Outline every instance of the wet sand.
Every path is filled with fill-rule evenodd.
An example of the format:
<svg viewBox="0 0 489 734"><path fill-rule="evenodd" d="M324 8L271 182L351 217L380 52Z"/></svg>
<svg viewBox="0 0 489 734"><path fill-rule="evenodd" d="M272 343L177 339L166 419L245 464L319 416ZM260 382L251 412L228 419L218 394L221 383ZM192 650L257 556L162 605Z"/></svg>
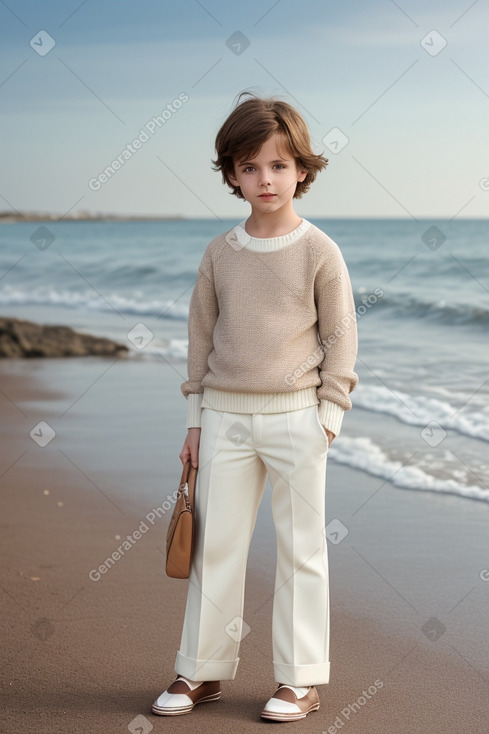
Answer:
<svg viewBox="0 0 489 734"><path fill-rule="evenodd" d="M178 387L185 376L176 365L90 358L70 360L5 361L0 366L0 475L2 568L1 575L2 645L0 731L6 734L35 733L184 731L249 732L280 725L260 720L259 711L274 689L271 659L271 623L275 553L268 487L251 547L244 616L251 630L242 642L237 679L222 682L223 698L182 717L158 717L151 714L151 703L174 677L173 667L181 631L187 582L167 578L164 571L164 539L170 512L149 520L179 482L181 467L178 457L185 434L185 402ZM489 568L487 537L489 509L482 503L394 489L390 484L331 462L328 468L327 521L340 520L348 532L340 542L329 544L331 580L331 684L319 687L321 708L303 721L281 725L301 732L411 734L417 731L487 733L489 668L487 621L489 586L482 571ZM96 572L129 535L132 540L122 556L104 573Z"/></svg>

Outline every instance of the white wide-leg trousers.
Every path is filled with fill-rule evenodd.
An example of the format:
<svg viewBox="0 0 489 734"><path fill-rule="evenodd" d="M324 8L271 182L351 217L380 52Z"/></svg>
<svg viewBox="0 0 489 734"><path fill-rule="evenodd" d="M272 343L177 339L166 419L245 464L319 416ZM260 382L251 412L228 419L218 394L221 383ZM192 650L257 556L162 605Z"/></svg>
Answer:
<svg viewBox="0 0 489 734"><path fill-rule="evenodd" d="M302 686L329 683L329 583L327 549L325 533L325 486L328 439L319 419L317 404L300 410L267 414L239 414L203 408L196 493L196 535L180 649L177 654L175 671L195 681L234 680L239 660L238 653L242 635L245 576L250 542L268 473L272 488L272 508L277 540L277 561L272 624L274 677L278 683Z"/></svg>

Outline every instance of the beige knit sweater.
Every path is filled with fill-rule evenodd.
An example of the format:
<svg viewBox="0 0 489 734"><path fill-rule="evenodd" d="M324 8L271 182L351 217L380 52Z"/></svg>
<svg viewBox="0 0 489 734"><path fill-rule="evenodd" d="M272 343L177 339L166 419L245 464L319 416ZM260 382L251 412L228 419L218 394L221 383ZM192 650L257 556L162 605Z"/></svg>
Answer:
<svg viewBox="0 0 489 734"><path fill-rule="evenodd" d="M357 348L355 309L349 276L344 260L336 243L305 218L293 232L275 238L254 238L247 234L244 222L216 237L208 245L202 257L190 303L188 327L188 378L180 387L187 400L187 428L200 426L201 408L208 407L221 411L252 413L282 412L319 404L319 418L322 424L336 435L340 432L344 412L352 408L349 394L359 382L354 370Z"/></svg>

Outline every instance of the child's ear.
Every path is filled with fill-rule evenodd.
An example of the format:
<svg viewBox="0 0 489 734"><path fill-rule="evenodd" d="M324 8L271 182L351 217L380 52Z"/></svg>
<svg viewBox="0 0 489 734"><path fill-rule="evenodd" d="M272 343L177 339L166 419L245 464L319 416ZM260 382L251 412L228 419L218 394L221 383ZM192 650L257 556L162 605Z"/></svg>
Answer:
<svg viewBox="0 0 489 734"><path fill-rule="evenodd" d="M303 182L305 179L308 173L308 171L303 169L302 170L298 169L298 182Z"/></svg>
<svg viewBox="0 0 489 734"><path fill-rule="evenodd" d="M234 170L233 168L233 173L229 172L228 173L228 178L233 185L235 186L239 186L238 182L235 176L234 175Z"/></svg>

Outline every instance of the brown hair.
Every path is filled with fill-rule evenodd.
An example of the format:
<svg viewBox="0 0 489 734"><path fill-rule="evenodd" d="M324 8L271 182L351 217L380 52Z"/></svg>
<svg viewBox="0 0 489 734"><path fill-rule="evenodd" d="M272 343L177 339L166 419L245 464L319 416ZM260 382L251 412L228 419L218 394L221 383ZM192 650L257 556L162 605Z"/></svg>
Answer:
<svg viewBox="0 0 489 734"><path fill-rule="evenodd" d="M234 175L234 159L252 158L257 155L261 147L273 134L277 133L281 135L285 148L301 169L309 171L303 181L297 183L294 198L300 198L306 193L320 171L327 166L328 158L313 153L308 128L302 116L288 103L273 97L265 98L258 97L251 92L246 91L239 93L237 104L217 133L215 144L217 159L212 161L212 170L221 171L222 181L232 189L230 193L244 200L239 186L232 185L228 174ZM240 102L242 95L249 95L250 99Z"/></svg>

